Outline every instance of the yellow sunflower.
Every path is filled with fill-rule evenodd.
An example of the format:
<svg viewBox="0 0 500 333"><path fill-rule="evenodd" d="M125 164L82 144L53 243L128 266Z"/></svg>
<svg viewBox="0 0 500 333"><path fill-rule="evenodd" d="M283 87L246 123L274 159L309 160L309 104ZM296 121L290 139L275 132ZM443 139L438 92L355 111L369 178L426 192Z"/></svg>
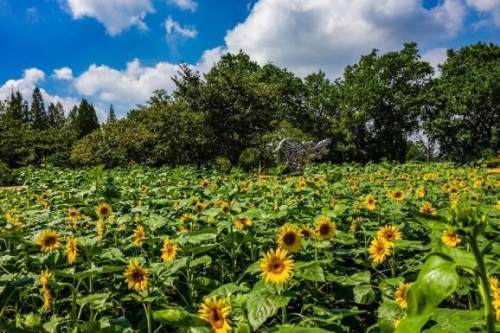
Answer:
<svg viewBox="0 0 500 333"><path fill-rule="evenodd" d="M455 247L461 242L461 238L459 236L455 231L449 229L443 231L441 238L442 241L446 246L454 248Z"/></svg>
<svg viewBox="0 0 500 333"><path fill-rule="evenodd" d="M51 229L47 229L39 233L37 237L36 242L41 248L43 252L50 252L54 251L58 249L60 245L59 238L59 234L55 231Z"/></svg>
<svg viewBox="0 0 500 333"><path fill-rule="evenodd" d="M231 324L229 317L231 312L231 307L229 301L226 299L213 296L213 297L205 299L200 306L199 313L199 317L204 320L208 322L211 326L214 333L228 333L232 331Z"/></svg>
<svg viewBox="0 0 500 333"><path fill-rule="evenodd" d="M395 190L390 194L390 198L393 200L400 202L404 200L405 199L405 195L403 191L399 190Z"/></svg>
<svg viewBox="0 0 500 333"><path fill-rule="evenodd" d="M145 233L144 229L142 225L137 225L137 226L134 231L133 239L134 245L138 246L138 247L142 246L143 243L145 238Z"/></svg>
<svg viewBox="0 0 500 333"><path fill-rule="evenodd" d="M286 250L289 252L295 252L299 250L302 244L302 235L299 229L292 225L285 225L280 228L279 233L277 239L278 247Z"/></svg>
<svg viewBox="0 0 500 333"><path fill-rule="evenodd" d="M419 198L424 198L426 193L426 191L424 187L420 187L418 188L417 188L416 192L416 196Z"/></svg>
<svg viewBox="0 0 500 333"><path fill-rule="evenodd" d="M490 280L490 286L493 304L494 310L495 308L496 320L500 322L500 284L499 280L495 277L491 277Z"/></svg>
<svg viewBox="0 0 500 333"><path fill-rule="evenodd" d="M419 210L422 214L430 215L434 215L436 214L436 210L437 209L433 208L431 203L427 201L425 201L422 205Z"/></svg>
<svg viewBox="0 0 500 333"><path fill-rule="evenodd" d="M402 234L397 227L388 225L385 225L377 231L377 237L386 241L387 242L391 243L397 240L401 240L402 238Z"/></svg>
<svg viewBox="0 0 500 333"><path fill-rule="evenodd" d="M209 180L207 179L205 179L201 181L200 186L204 188L208 188L210 184Z"/></svg>
<svg viewBox="0 0 500 333"><path fill-rule="evenodd" d="M329 217L325 216L319 216L321 217L317 218L316 225L316 235L319 239L324 240L328 240L333 238L335 231L336 227Z"/></svg>
<svg viewBox="0 0 500 333"><path fill-rule="evenodd" d="M222 211L224 214L228 214L231 208L231 207L230 203L223 201L225 202L222 202L220 206Z"/></svg>
<svg viewBox="0 0 500 333"><path fill-rule="evenodd" d="M173 242L167 237L164 241L163 243L162 252L161 258L166 262L174 260L176 258L178 250L178 245L174 242Z"/></svg>
<svg viewBox="0 0 500 333"><path fill-rule="evenodd" d="M47 288L49 282L52 276L52 274L49 269L44 269L46 270L42 270L40 274L39 280L42 287L43 288Z"/></svg>
<svg viewBox="0 0 500 333"><path fill-rule="evenodd" d="M74 226L78 221L80 218L80 211L77 209L72 208L68 210L67 219L70 224Z"/></svg>
<svg viewBox="0 0 500 333"><path fill-rule="evenodd" d="M406 309L408 305L407 303L407 299L408 291L411 286L411 283L406 283L402 282L398 287L395 293L395 298L396 302L400 307L402 309Z"/></svg>
<svg viewBox="0 0 500 333"><path fill-rule="evenodd" d="M146 289L148 285L148 270L141 267L137 260L131 260L124 274L125 277L128 283L128 288L134 290L138 292L142 291Z"/></svg>
<svg viewBox="0 0 500 333"><path fill-rule="evenodd" d="M76 262L78 250L78 240L74 236L70 236L72 237L69 237L66 244L65 251L67 258L67 260L69 264L73 264Z"/></svg>
<svg viewBox="0 0 500 333"><path fill-rule="evenodd" d="M8 222L17 227L21 225L22 224L21 219L18 213L15 209L13 209L8 211L7 211L4 216L7 222Z"/></svg>
<svg viewBox="0 0 500 333"><path fill-rule="evenodd" d="M244 217L238 217L233 220L233 224L236 229L238 230L242 230L248 227L252 226L253 223L251 219Z"/></svg>
<svg viewBox="0 0 500 333"><path fill-rule="evenodd" d="M314 235L315 233L315 229L308 226L304 226L300 228L300 231L303 237L310 237Z"/></svg>
<svg viewBox="0 0 500 333"><path fill-rule="evenodd" d="M262 278L269 283L279 284L283 284L287 282L291 279L294 267L294 263L293 259L289 258L286 250L279 248L275 250L269 250L261 259L259 263Z"/></svg>
<svg viewBox="0 0 500 333"><path fill-rule="evenodd" d="M104 203L99 204L96 210L96 214L97 214L99 218L105 219L106 218L112 214L112 207L108 203L102 202Z"/></svg>
<svg viewBox="0 0 500 333"><path fill-rule="evenodd" d="M368 251L370 255L370 259L371 259L373 263L378 264L384 261L387 256L391 254L392 247L392 243L385 241L387 240L377 238L371 241Z"/></svg>
<svg viewBox="0 0 500 333"><path fill-rule="evenodd" d="M372 195L368 194L370 195L365 196L364 201L366 208L370 211L371 211L375 210L377 206L377 202L376 198Z"/></svg>

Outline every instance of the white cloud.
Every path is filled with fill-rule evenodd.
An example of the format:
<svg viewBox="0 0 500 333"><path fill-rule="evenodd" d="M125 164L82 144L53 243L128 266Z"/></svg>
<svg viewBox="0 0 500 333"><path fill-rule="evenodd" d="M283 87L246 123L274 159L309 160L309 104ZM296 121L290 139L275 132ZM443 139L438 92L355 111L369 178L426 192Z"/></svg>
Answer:
<svg viewBox="0 0 500 333"><path fill-rule="evenodd" d="M31 102L33 90L45 79L45 73L36 68L25 69L22 78L15 80L14 79L6 81L3 85L0 86L0 100L5 100L10 98L12 92L16 92L19 91L28 102ZM79 103L77 99L70 97L63 97L56 95L50 95L46 90L41 88L40 90L46 104L60 102L63 106L66 112L68 112L75 105Z"/></svg>
<svg viewBox="0 0 500 333"><path fill-rule="evenodd" d="M73 76L72 69L68 67L62 67L62 68L54 70L53 77L58 80L72 80L73 78Z"/></svg>
<svg viewBox="0 0 500 333"><path fill-rule="evenodd" d="M490 14L493 21L496 26L500 26L500 0L466 0L467 5L468 5L478 11L483 13Z"/></svg>
<svg viewBox="0 0 500 333"><path fill-rule="evenodd" d="M169 3L174 5L184 10L186 10L195 11L197 8L197 2L193 0L168 0Z"/></svg>
<svg viewBox="0 0 500 333"><path fill-rule="evenodd" d="M92 17L104 25L107 31L111 35L117 35L130 26L136 26L142 30L148 30L143 18L149 13L155 12L150 0L66 0L68 8L74 18L77 19L84 17Z"/></svg>
<svg viewBox="0 0 500 333"><path fill-rule="evenodd" d="M174 86L171 78L176 72L178 68L177 65L165 62L161 62L152 67L143 67L137 58L129 62L124 70L119 70L103 65L92 65L83 73L75 79L74 85L77 91L84 96L93 97L108 103L126 103L131 104L144 103L150 96L153 91L159 89L165 89L171 92Z"/></svg>
<svg viewBox="0 0 500 333"><path fill-rule="evenodd" d="M184 27L178 22L174 20L173 20L171 16L167 16L169 17L165 20L165 28L166 30L167 38L172 37L174 37L178 35L185 38L194 38L196 37L198 32L197 31L194 27Z"/></svg>
<svg viewBox="0 0 500 333"><path fill-rule="evenodd" d="M454 36L463 25L465 10L461 0L446 0L436 7L429 9L423 8L420 0L293 0L260 0L253 8L251 13L244 22L238 25L227 34L225 40L229 52L236 52L241 49L260 62L272 62L290 69L301 75L320 69L327 71L332 76L340 75L344 67L357 61L360 55L369 52L373 47L385 51L401 48L404 42L413 41L421 42L440 40Z"/></svg>

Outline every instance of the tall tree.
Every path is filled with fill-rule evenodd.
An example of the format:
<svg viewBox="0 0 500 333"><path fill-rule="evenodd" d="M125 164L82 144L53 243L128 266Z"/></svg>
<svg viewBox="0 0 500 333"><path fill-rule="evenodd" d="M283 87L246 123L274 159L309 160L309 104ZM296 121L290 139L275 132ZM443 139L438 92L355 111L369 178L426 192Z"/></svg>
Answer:
<svg viewBox="0 0 500 333"><path fill-rule="evenodd" d="M15 120L22 121L24 120L24 113L23 106L24 100L21 93L18 90L16 93L12 92L10 98L7 102L6 109L6 114L10 117Z"/></svg>
<svg viewBox="0 0 500 333"><path fill-rule="evenodd" d="M74 122L75 129L79 138L81 138L89 134L95 130L99 129L99 125L97 115L95 110L92 104L83 98L78 108L76 116Z"/></svg>
<svg viewBox="0 0 500 333"><path fill-rule="evenodd" d="M480 43L454 51L449 49L447 61L441 66L441 74L431 85L428 96L429 106L423 114L424 122L424 127L428 136L438 142L441 155L445 158L461 162L465 162L497 153L500 149L499 127L500 121L500 46L493 44L485 44Z"/></svg>
<svg viewBox="0 0 500 333"><path fill-rule="evenodd" d="M36 129L46 129L48 126L48 119L43 99L40 89L36 87L33 92L31 108L32 126Z"/></svg>
<svg viewBox="0 0 500 333"><path fill-rule="evenodd" d="M48 116L48 122L50 127L55 128L59 128L63 127L65 122L64 109L61 103L57 102L56 104L50 103L50 104L47 110Z"/></svg>
<svg viewBox="0 0 500 333"><path fill-rule="evenodd" d="M108 115L106 123L107 122L109 124L116 122L116 117L113 105L112 103L110 106Z"/></svg>
<svg viewBox="0 0 500 333"><path fill-rule="evenodd" d="M388 159L402 161L406 158L407 144L411 134L418 130L418 115L426 102L424 96L426 90L433 73L432 67L420 58L416 43L408 43L400 52L389 52L381 56L375 49L369 54L361 57L359 63L346 68L342 83L342 94L339 118L336 126L339 133L338 137L343 138L338 145L339 150L343 152L345 159L361 161Z"/></svg>

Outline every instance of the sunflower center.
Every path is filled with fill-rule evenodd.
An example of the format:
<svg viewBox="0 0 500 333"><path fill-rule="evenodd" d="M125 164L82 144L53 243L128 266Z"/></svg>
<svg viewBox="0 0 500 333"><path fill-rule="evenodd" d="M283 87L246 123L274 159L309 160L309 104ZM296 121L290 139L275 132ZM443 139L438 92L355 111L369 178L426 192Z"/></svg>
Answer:
<svg viewBox="0 0 500 333"><path fill-rule="evenodd" d="M45 239L45 246L52 246L56 244L57 242L57 238L53 236L47 236Z"/></svg>
<svg viewBox="0 0 500 333"><path fill-rule="evenodd" d="M283 238L283 241L286 245L290 246L296 243L296 237L294 233L288 232L290 233L286 233Z"/></svg>
<svg viewBox="0 0 500 333"><path fill-rule="evenodd" d="M377 255L383 255L385 252L385 247L382 245L380 245L376 247L376 251Z"/></svg>
<svg viewBox="0 0 500 333"><path fill-rule="evenodd" d="M219 310L221 309L212 309L211 311L212 319L211 321L214 328L219 329L220 329L223 327L225 319L223 313Z"/></svg>
<svg viewBox="0 0 500 333"><path fill-rule="evenodd" d="M101 215L107 215L108 213L108 209L106 207L102 207L100 210Z"/></svg>
<svg viewBox="0 0 500 333"><path fill-rule="evenodd" d="M137 282L142 282L144 279L144 272L142 270L138 269L134 269L132 273L132 279Z"/></svg>
<svg viewBox="0 0 500 333"><path fill-rule="evenodd" d="M278 274L282 273L284 271L285 267L284 263L281 260L277 259L273 259L270 264L270 269L273 273Z"/></svg>
<svg viewBox="0 0 500 333"><path fill-rule="evenodd" d="M385 235L385 238L390 241L394 240L395 236L394 232L390 231L387 231Z"/></svg>
<svg viewBox="0 0 500 333"><path fill-rule="evenodd" d="M330 230L330 227L326 224L322 224L319 229L319 233L322 235L326 235L329 234Z"/></svg>

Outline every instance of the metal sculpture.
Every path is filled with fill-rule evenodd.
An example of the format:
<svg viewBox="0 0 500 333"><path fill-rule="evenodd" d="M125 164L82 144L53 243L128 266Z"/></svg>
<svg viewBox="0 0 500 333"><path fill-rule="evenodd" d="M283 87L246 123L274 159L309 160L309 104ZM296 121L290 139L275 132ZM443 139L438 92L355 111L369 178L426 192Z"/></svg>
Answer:
<svg viewBox="0 0 500 333"><path fill-rule="evenodd" d="M328 147L331 142L330 138L318 142L310 141L303 141L301 142L292 138L285 138L279 142L277 146L273 151L273 153L277 163L284 164L294 173L303 173L306 164L313 160L317 160L322 158L328 154Z"/></svg>

